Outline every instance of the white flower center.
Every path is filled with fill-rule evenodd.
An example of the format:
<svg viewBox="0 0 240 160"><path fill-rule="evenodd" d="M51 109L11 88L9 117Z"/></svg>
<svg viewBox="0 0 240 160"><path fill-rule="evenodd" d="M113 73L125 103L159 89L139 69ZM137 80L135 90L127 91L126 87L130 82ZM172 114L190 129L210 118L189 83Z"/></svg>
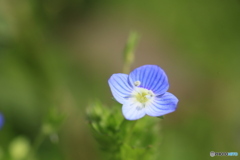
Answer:
<svg viewBox="0 0 240 160"><path fill-rule="evenodd" d="M155 96L155 94L150 90L143 88L137 87L135 84L136 88L135 86L134 90L131 95L131 99L132 97L134 101L140 103L141 105L142 106L138 109L144 108L142 107L145 107L146 104L152 101ZM140 83L140 81L136 81L134 84L138 83L139 85Z"/></svg>

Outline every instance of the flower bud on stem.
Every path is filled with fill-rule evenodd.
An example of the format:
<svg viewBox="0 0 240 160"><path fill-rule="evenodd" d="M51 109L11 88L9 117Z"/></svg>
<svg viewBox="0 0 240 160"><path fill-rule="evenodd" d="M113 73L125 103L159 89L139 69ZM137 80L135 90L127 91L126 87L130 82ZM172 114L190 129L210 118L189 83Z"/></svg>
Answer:
<svg viewBox="0 0 240 160"><path fill-rule="evenodd" d="M123 69L123 73L129 74L128 73L130 72L130 68L134 60L134 54L135 48L137 44L139 38L139 34L138 36L137 32L131 32L127 41L126 45L124 49L123 56L124 62Z"/></svg>

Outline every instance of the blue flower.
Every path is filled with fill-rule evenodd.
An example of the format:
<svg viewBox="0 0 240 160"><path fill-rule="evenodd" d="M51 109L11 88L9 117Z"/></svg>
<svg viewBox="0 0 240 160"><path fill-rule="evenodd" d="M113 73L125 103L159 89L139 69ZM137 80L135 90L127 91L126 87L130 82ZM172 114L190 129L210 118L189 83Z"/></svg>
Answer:
<svg viewBox="0 0 240 160"><path fill-rule="evenodd" d="M4 118L2 114L0 112L0 129L1 129L4 123Z"/></svg>
<svg viewBox="0 0 240 160"><path fill-rule="evenodd" d="M144 65L132 71L129 75L120 73L113 74L108 81L111 91L114 97L119 103L123 104L122 108L122 112L125 118L129 120L136 120L141 118L147 115L156 117L164 115L169 113L175 111L177 107L178 99L172 94L167 91L169 87L168 79L165 73L159 66L153 65Z"/></svg>

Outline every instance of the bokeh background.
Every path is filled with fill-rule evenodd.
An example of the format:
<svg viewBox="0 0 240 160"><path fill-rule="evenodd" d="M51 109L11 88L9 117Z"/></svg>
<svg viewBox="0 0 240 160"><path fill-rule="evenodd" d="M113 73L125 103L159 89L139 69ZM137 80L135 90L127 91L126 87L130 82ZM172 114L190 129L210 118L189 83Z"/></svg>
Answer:
<svg viewBox="0 0 240 160"><path fill-rule="evenodd" d="M209 155L210 151L221 152L240 152L240 62L240 1L236 0L221 1L217 0L180 0L154 0L150 1L138 0L99 0L0 0L0 111L5 115L5 125L0 131L0 160L19 159L11 154L21 154L21 149L28 148L34 141L39 132L45 118L51 108L57 109L61 114L65 114L66 118L59 130L53 137L47 137L39 147L37 154L38 159L51 160L99 160L98 147L90 132L85 116L85 109L92 100L99 99L109 106L112 101L107 81L111 74L122 72L122 52L128 36L131 31L137 31L141 37L136 50L135 60L132 69L145 64L156 64L162 67L167 73L170 84L170 91L180 99L177 111L166 116L161 123L163 140L159 150L164 160L200 160L212 159ZM20 153L12 148L17 142L21 145ZM215 159L238 159L239 157L215 157Z"/></svg>

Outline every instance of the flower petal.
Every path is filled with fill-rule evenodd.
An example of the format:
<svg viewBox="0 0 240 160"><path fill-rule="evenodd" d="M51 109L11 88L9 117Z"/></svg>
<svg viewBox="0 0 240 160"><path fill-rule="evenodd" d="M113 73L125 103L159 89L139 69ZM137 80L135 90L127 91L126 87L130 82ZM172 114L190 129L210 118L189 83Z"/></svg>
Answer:
<svg viewBox="0 0 240 160"><path fill-rule="evenodd" d="M124 116L127 120L136 120L141 118L145 116L145 109L146 108L142 107L142 104L131 100L128 100L127 103L123 104L122 111L122 112Z"/></svg>
<svg viewBox="0 0 240 160"><path fill-rule="evenodd" d="M125 97L127 97L131 94L132 90L132 88L128 83L128 75L119 73L117 74L113 74L108 81L111 91L114 97L118 102L122 104L125 103L126 99Z"/></svg>
<svg viewBox="0 0 240 160"><path fill-rule="evenodd" d="M0 129L1 129L4 123L4 118L2 114L0 112Z"/></svg>
<svg viewBox="0 0 240 160"><path fill-rule="evenodd" d="M175 111L177 107L178 99L172 94L168 92L166 92L163 96L159 97L155 97L155 98L152 103L147 106L146 106L145 110L147 115L152 116L161 116L169 113Z"/></svg>
<svg viewBox="0 0 240 160"><path fill-rule="evenodd" d="M151 90L156 94L159 95L163 94L168 90L169 86L167 75L165 73L159 66L155 65L145 65L138 68L137 68L130 73L128 80L131 86L134 86L134 82L139 81L140 81L140 83L139 87L145 88Z"/></svg>

